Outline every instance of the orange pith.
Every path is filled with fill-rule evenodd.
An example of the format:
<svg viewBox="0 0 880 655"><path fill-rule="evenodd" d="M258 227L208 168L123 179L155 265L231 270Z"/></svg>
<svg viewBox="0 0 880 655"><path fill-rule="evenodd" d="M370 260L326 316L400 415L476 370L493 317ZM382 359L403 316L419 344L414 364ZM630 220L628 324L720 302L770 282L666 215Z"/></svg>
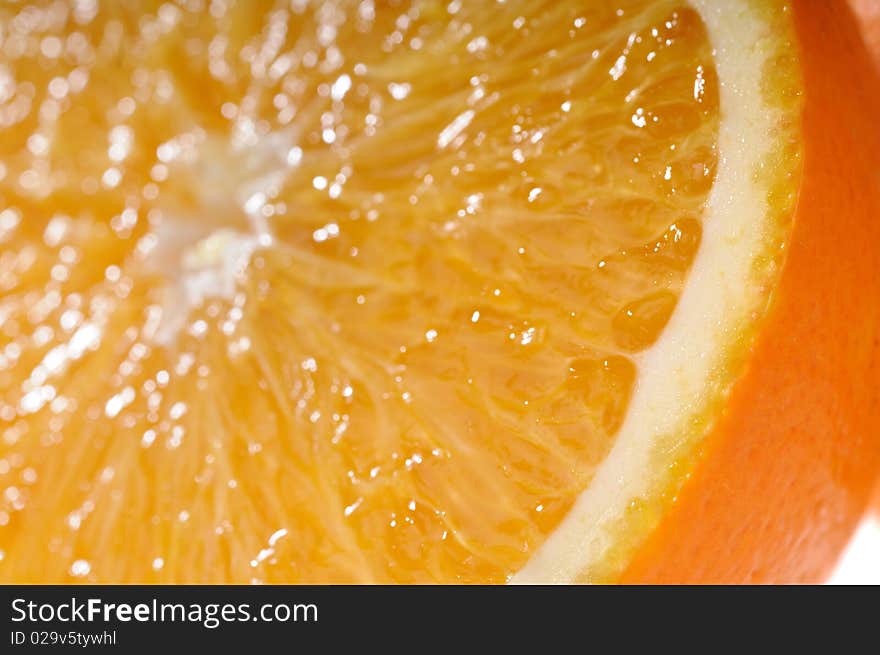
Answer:
<svg viewBox="0 0 880 655"><path fill-rule="evenodd" d="M503 581L526 561L589 482L623 418L637 368L632 356L654 343L674 307L700 239L702 208L714 178L718 99L710 47L696 11L670 2L567 3L509 2L491 9L465 3L277 3L213 3L207 13L185 3L113 3L94 16L49 6L2 10L5 94L2 112L0 363L0 577L3 581L214 582Z"/></svg>

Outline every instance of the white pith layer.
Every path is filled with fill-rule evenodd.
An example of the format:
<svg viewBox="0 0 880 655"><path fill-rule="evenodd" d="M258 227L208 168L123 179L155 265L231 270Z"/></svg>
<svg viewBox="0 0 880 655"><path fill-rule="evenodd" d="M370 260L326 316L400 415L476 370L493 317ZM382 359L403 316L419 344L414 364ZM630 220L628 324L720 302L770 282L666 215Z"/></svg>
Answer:
<svg viewBox="0 0 880 655"><path fill-rule="evenodd" d="M648 498L664 491L655 473L656 444L661 437L678 434L685 440L689 421L705 407L720 364L754 309L753 264L761 249L770 219L766 199L754 174L769 150L777 120L776 114L764 104L760 86L765 63L771 54L769 40L760 38L768 28L745 0L732 2L713 0L689 0L704 22L715 57L722 115L719 128L717 177L707 201L701 244L676 309L658 341L637 358L638 374L627 415L610 453L562 522L511 581L515 583L571 583L602 558L615 541L614 527L619 524L634 499Z"/></svg>

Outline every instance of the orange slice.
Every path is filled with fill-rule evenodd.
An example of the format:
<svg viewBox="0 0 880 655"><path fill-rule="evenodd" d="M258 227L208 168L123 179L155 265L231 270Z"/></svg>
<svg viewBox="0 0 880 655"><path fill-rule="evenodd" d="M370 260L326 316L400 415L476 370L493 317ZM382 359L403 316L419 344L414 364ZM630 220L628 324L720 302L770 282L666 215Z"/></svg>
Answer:
<svg viewBox="0 0 880 655"><path fill-rule="evenodd" d="M0 11L0 213L0 580L7 582L556 582L662 578L724 580L802 579L823 575L857 520L878 467L876 389L851 388L853 379L877 379L878 309L861 305L853 327L856 293L877 292L876 181L865 172L876 133L853 135L878 106L875 89L834 96L843 76L870 70L849 15L805 3L691 0L600 2L212 2L5 5Z"/></svg>

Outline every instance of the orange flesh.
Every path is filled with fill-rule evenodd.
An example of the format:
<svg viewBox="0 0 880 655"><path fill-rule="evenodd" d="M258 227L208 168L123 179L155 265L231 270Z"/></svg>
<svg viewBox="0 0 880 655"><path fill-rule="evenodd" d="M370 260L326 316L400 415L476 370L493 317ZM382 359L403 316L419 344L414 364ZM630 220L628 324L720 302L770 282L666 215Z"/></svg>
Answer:
<svg viewBox="0 0 880 655"><path fill-rule="evenodd" d="M698 15L673 0L665 2L508 2L488 9L479 3L324 3L318 11L297 2L255 12L253 3L216 3L198 13L167 3L108 3L96 16L47 8L1 8L0 130L0 580L7 582L332 582L503 581L519 568L562 518L614 441L637 371L633 355L654 343L674 307L700 239L701 211L714 178L718 96L709 44Z"/></svg>

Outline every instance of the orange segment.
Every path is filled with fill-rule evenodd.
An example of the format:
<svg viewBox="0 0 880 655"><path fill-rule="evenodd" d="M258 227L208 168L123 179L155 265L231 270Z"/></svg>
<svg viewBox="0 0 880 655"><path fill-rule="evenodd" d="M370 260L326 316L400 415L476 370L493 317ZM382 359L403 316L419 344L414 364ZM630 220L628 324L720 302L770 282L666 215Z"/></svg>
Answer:
<svg viewBox="0 0 880 655"><path fill-rule="evenodd" d="M7 41L10 98L24 109L6 125L18 138L4 142L7 264L3 310L3 456L7 485L2 516L5 579L116 581L503 581L523 564L592 478L625 414L637 369L630 355L651 345L669 318L700 238L701 211L713 179L719 97L709 45L698 13L678 2L593 5L518 3L494 7L416 3L407 7L342 3L254 11L248 2L198 15L169 4L62 17L53 8L4 13L20 53Z"/></svg>

